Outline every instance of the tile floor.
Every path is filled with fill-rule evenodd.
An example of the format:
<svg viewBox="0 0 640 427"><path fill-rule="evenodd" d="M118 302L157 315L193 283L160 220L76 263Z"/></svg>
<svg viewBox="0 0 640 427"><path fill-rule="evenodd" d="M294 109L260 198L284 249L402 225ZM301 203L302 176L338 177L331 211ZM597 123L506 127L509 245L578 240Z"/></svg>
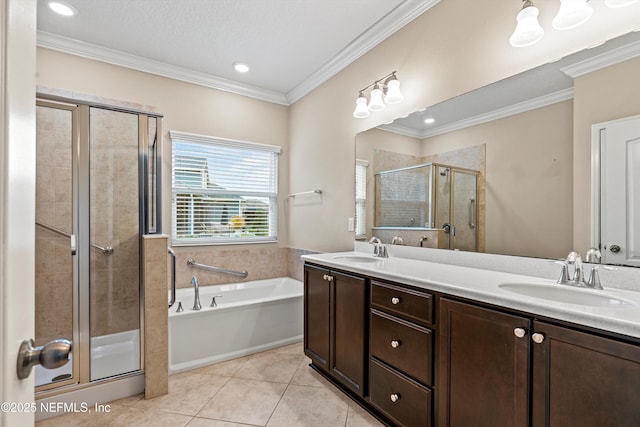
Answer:
<svg viewBox="0 0 640 427"><path fill-rule="evenodd" d="M146 401L142 394L111 402L111 413L69 414L36 423L40 427L63 426L174 426L207 427L258 426L378 427L383 425L307 365L311 362L303 353L301 343L275 349L249 356L169 376L169 394Z"/></svg>

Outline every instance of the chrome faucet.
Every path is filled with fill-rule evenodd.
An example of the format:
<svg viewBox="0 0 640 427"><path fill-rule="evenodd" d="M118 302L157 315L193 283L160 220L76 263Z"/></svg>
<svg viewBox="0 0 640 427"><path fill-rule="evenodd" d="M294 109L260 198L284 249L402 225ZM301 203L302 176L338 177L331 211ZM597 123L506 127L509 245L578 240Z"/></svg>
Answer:
<svg viewBox="0 0 640 427"><path fill-rule="evenodd" d="M199 285L197 277L194 276L191 281L191 283L194 287L195 291L193 310L200 310L201 308L200 300L199 295Z"/></svg>
<svg viewBox="0 0 640 427"><path fill-rule="evenodd" d="M370 239L369 243L375 245L374 248L374 257L378 257L387 258L388 256L387 249L385 245L383 244L379 238L374 236Z"/></svg>
<svg viewBox="0 0 640 427"><path fill-rule="evenodd" d="M419 241L419 245L420 247L424 247L424 242L428 240L428 236L425 235L421 237Z"/></svg>
<svg viewBox="0 0 640 427"><path fill-rule="evenodd" d="M404 245L404 241L402 237L400 236L394 236L392 239L391 244L394 245Z"/></svg>
<svg viewBox="0 0 640 427"><path fill-rule="evenodd" d="M561 277L557 281L558 284L565 284L582 287L586 286L584 278L584 273L582 259L579 253L572 251L568 255L565 261L555 261L562 265ZM574 265L573 274L569 274L569 266Z"/></svg>

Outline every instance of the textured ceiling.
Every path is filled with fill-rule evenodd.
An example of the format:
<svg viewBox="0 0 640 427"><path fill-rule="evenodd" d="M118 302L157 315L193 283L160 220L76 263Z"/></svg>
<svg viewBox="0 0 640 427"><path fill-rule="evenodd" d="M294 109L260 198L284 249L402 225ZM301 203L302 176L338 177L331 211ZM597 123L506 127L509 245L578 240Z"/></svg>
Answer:
<svg viewBox="0 0 640 427"><path fill-rule="evenodd" d="M174 0L63 0L78 10L74 17L63 17L52 12L47 6L47 0L38 0L38 29L40 34L55 35L170 65L266 90L286 94L302 84L314 73L359 39L382 25L388 26L384 19L395 14L395 21L412 14L413 19L425 10L425 0ZM237 74L232 67L234 61L246 62L252 69L248 74Z"/></svg>

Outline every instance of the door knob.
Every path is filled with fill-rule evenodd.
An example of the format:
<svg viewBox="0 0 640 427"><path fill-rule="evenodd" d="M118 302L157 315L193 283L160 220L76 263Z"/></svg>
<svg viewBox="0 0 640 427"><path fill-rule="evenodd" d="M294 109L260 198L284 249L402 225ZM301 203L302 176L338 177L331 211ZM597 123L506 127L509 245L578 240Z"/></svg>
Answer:
<svg viewBox="0 0 640 427"><path fill-rule="evenodd" d="M621 248L620 247L620 246L614 244L609 247L609 250L613 253L619 253Z"/></svg>
<svg viewBox="0 0 640 427"><path fill-rule="evenodd" d="M24 340L21 345L19 350L17 362L17 375L19 379L26 379L30 374L33 366L40 365L47 369L54 369L65 365L69 360L69 355L72 349L72 342L65 339L57 339L50 342L43 346L38 347L34 347L34 342L32 338L29 340Z"/></svg>

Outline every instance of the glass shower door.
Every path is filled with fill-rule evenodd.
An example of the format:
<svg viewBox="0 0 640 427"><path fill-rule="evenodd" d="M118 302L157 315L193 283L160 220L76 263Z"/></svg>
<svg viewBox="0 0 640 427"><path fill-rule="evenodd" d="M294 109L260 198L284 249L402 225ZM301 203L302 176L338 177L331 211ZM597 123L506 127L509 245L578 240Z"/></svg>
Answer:
<svg viewBox="0 0 640 427"><path fill-rule="evenodd" d="M452 228L450 249L456 249L466 251L477 251L477 174L451 169L452 178L451 189L452 197L451 220Z"/></svg>
<svg viewBox="0 0 640 427"><path fill-rule="evenodd" d="M89 111L89 216L89 254L91 381L141 369L140 344L140 277L139 254L140 249L139 140L139 119L137 114L91 107Z"/></svg>

